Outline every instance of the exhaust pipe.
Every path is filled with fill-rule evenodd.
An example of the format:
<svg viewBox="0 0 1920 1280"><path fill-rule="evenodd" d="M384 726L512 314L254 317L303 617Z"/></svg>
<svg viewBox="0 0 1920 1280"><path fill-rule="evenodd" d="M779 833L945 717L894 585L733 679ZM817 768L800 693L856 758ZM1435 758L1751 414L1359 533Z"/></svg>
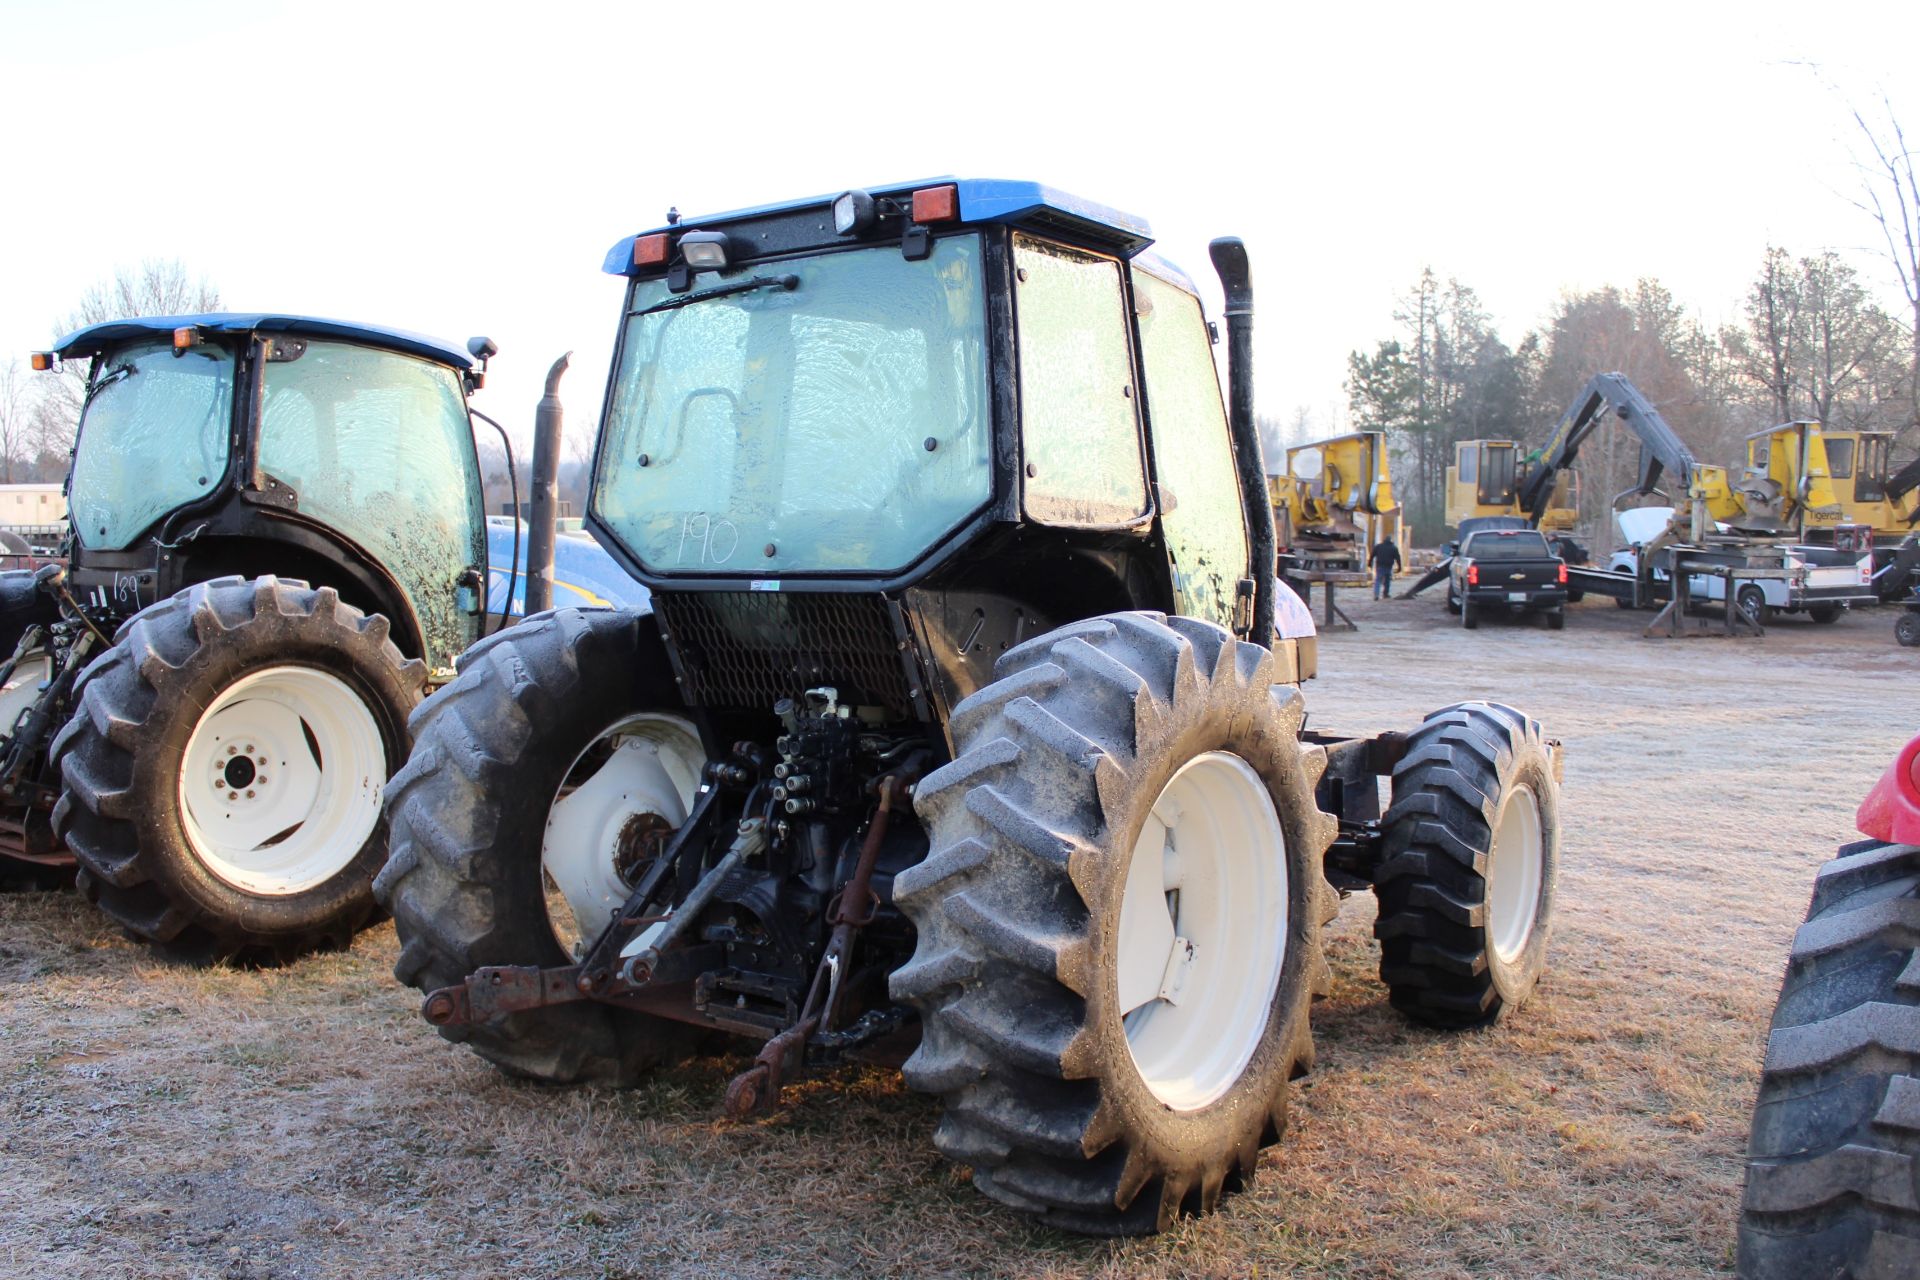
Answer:
<svg viewBox="0 0 1920 1280"><path fill-rule="evenodd" d="M552 609L557 508L557 478L564 414L558 391L559 381L569 367L571 351L556 360L547 374L544 394L536 409L529 520L530 524L525 595L525 616Z"/></svg>
<svg viewBox="0 0 1920 1280"><path fill-rule="evenodd" d="M1276 632L1275 575L1278 567L1274 519L1266 484L1266 474L1254 409L1251 332L1253 311L1250 266L1244 243L1238 237L1223 237L1212 241L1208 250L1225 295L1225 314L1228 330L1228 355L1230 427L1239 459L1243 507L1250 534L1254 595L1252 641L1271 648Z"/></svg>

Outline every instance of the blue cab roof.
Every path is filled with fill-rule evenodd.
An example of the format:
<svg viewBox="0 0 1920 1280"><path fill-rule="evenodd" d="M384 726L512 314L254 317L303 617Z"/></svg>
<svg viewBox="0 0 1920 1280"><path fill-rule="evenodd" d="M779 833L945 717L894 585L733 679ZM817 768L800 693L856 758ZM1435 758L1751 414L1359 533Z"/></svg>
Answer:
<svg viewBox="0 0 1920 1280"><path fill-rule="evenodd" d="M466 372L479 367L466 348L435 337L397 329L315 317L254 313L205 313L186 315L130 318L97 323L64 336L52 348L62 359L93 354L124 341L168 336L176 329L190 326L224 334L267 333L305 334L323 338L338 338L385 348L439 362Z"/></svg>
<svg viewBox="0 0 1920 1280"><path fill-rule="evenodd" d="M1123 256L1134 257L1154 241L1146 219L1031 181L995 179L963 179L946 176L861 189L877 194L898 195L929 186L952 184L958 188L960 220L966 223L1005 223L1042 222L1048 213L1070 217L1105 229L1123 244ZM617 241L605 256L604 269L608 274L625 275L632 273L633 242L641 236L667 231L685 230L828 205L841 193L837 192L683 220L676 227L660 226Z"/></svg>

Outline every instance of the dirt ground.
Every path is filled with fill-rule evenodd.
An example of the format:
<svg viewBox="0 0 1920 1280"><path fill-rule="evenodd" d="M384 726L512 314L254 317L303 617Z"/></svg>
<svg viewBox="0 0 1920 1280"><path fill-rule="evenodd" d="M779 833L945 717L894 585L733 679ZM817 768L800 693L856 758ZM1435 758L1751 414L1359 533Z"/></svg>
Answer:
<svg viewBox="0 0 1920 1280"><path fill-rule="evenodd" d="M1535 1000L1497 1029L1454 1036L1413 1029L1388 1008L1376 978L1370 898L1350 898L1329 941L1337 986L1315 1009L1319 1068L1297 1087L1292 1129L1248 1193L1158 1239L1099 1243L1047 1233L988 1203L931 1150L934 1105L904 1091L896 1073L851 1070L789 1090L784 1112L748 1125L719 1119L720 1090L740 1060L703 1060L630 1093L516 1085L431 1033L388 972L397 948L390 924L365 934L353 950L268 972L171 968L118 936L69 894L0 895L0 1275L111 1277L726 1277L930 1276L1695 1277L1729 1273L1747 1114L1777 980L1816 865L1850 834L1852 809L1920 719L1919 656L1894 645L1887 611L1850 615L1831 627L1783 620L1761 640L1641 640L1644 618L1592 600L1574 609L1564 632L1493 624L1465 633L1433 597L1369 604L1360 592L1341 597L1363 629L1325 637L1309 700L1317 726L1362 733L1407 726L1425 711L1461 698L1492 698L1527 708L1567 744L1564 860L1550 971Z"/></svg>

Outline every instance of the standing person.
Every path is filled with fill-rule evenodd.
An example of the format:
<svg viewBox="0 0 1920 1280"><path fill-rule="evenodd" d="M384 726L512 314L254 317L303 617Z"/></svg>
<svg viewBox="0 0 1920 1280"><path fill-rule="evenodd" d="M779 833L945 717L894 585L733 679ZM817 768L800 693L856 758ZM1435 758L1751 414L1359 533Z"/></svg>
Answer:
<svg viewBox="0 0 1920 1280"><path fill-rule="evenodd" d="M1401 554L1390 534L1385 536L1370 550L1369 563L1374 569L1373 599L1391 598L1391 579L1401 562Z"/></svg>

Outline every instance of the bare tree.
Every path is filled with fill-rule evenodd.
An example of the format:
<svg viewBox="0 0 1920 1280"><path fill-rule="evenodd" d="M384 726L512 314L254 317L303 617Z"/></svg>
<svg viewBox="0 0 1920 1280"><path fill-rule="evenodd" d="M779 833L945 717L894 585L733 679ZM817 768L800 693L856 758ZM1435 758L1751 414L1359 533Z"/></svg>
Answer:
<svg viewBox="0 0 1920 1280"><path fill-rule="evenodd" d="M1853 119L1867 143L1873 160L1861 162L1861 197L1853 202L1873 219L1882 232L1883 254L1893 269L1906 302L1910 320L1908 336L1908 425L1920 425L1920 181L1916 177L1914 157L1889 99L1883 94L1880 101L1885 117L1884 124L1871 123L1859 107L1849 108Z"/></svg>
<svg viewBox="0 0 1920 1280"><path fill-rule="evenodd" d="M16 467L21 467L30 461L30 446L37 398L23 377L17 360L11 358L0 369L0 482L14 484Z"/></svg>
<svg viewBox="0 0 1920 1280"><path fill-rule="evenodd" d="M74 309L55 320L55 332L63 335L94 324L126 318L207 313L221 309L219 290L203 275L194 279L178 259L147 259L137 267L118 267L112 278L89 286ZM78 362L63 365L60 378L48 380L37 399L28 431L33 448L40 458L63 458L71 452L85 395L86 368Z"/></svg>

